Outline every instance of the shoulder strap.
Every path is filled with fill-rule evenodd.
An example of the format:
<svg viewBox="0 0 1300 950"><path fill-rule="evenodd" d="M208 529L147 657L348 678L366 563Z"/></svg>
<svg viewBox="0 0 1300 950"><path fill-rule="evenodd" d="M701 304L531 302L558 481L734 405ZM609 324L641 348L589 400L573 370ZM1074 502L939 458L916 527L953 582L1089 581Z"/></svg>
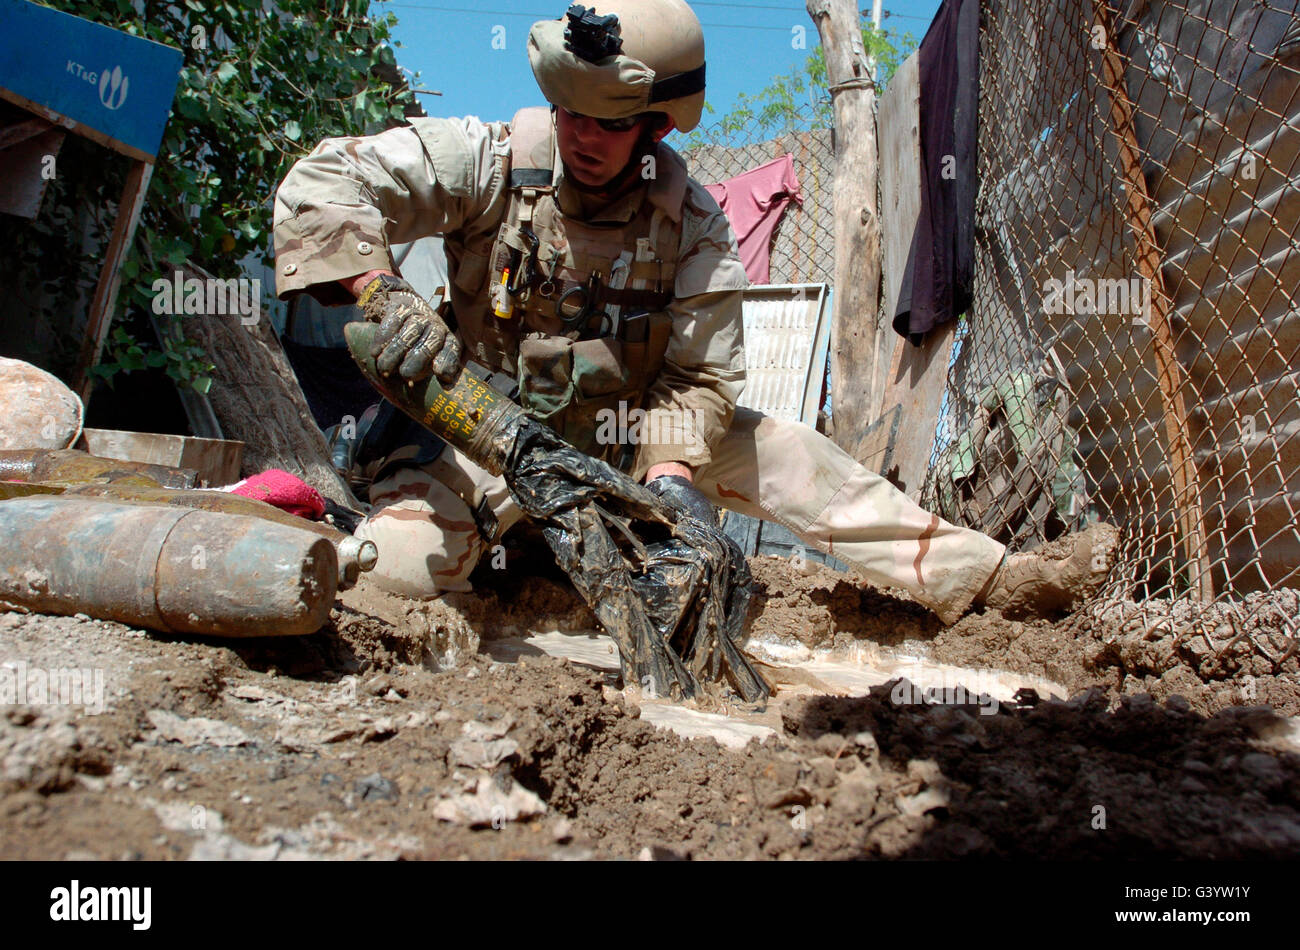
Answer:
<svg viewBox="0 0 1300 950"><path fill-rule="evenodd" d="M656 165L654 178L651 183L647 196L650 203L662 211L675 222L680 222L682 218L682 208L689 178L687 167L684 159L669 146L661 142L657 146L655 159Z"/></svg>
<svg viewBox="0 0 1300 950"><path fill-rule="evenodd" d="M509 186L512 190L524 188L549 189L552 185L554 161L553 125L550 110L544 107L530 107L518 110L511 123L511 168Z"/></svg>

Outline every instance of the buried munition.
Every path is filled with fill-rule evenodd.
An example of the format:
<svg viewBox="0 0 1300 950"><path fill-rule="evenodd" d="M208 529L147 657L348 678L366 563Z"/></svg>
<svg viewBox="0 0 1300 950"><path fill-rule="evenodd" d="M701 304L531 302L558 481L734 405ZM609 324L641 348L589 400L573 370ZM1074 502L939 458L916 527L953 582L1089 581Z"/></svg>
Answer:
<svg viewBox="0 0 1300 950"><path fill-rule="evenodd" d="M159 505L257 517L272 522L312 532L325 538L335 547L338 563L338 583L340 591L348 589L357 583L360 573L372 570L378 559L377 547L373 541L357 538L326 523L309 520L289 513L269 503L222 491L204 490L183 491L122 484L92 484L66 488L65 496L98 498L132 504Z"/></svg>
<svg viewBox="0 0 1300 950"><path fill-rule="evenodd" d="M243 637L310 634L325 625L337 591L337 555L328 540L310 531L248 516L184 508L117 503L99 499L46 495L0 501L0 535L9 542L0 553L0 604L65 616L79 613L167 632Z"/></svg>
<svg viewBox="0 0 1300 950"><path fill-rule="evenodd" d="M269 503L223 491L194 489L195 474L192 470L103 458L75 450L0 451L0 500L38 494L94 497L131 504L165 505L253 516L314 532L329 540L336 550L339 568L338 581L340 591L355 586L361 573L373 569L379 557L374 542L357 538L327 523L309 520L289 513Z"/></svg>
<svg viewBox="0 0 1300 950"><path fill-rule="evenodd" d="M171 489L193 489L197 482L197 474L194 470L98 457L79 450L22 449L0 451L0 481L56 484L123 483L145 486L155 484Z"/></svg>

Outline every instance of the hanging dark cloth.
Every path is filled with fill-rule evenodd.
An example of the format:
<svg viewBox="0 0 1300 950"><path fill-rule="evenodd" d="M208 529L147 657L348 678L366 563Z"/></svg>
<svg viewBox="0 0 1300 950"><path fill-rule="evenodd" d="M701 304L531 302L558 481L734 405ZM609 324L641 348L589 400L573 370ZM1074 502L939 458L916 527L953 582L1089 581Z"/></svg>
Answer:
<svg viewBox="0 0 1300 950"><path fill-rule="evenodd" d="M921 164L921 207L893 320L894 330L919 345L923 334L965 312L972 302L977 141L979 44L979 0L944 0L918 51L920 160Z"/></svg>

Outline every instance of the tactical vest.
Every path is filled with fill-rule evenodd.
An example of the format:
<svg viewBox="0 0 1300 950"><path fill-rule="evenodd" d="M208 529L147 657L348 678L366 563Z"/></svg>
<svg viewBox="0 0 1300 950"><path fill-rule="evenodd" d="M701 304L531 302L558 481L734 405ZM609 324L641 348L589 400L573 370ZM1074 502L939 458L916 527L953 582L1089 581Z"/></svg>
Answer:
<svg viewBox="0 0 1300 950"><path fill-rule="evenodd" d="M685 164L670 148L660 145L655 153L655 175L637 212L627 224L590 224L563 214L554 195L555 136L551 113L545 107L518 111L511 124L509 185L505 213L487 258L486 279L487 312L476 306L474 326L461 326L472 353L518 379L520 404L530 416L544 422L577 448L626 469L632 463L633 446L597 442L603 411L626 414L642 406L647 391L661 369L671 331L671 316L665 311L672 299L681 235L681 209L688 179Z"/></svg>

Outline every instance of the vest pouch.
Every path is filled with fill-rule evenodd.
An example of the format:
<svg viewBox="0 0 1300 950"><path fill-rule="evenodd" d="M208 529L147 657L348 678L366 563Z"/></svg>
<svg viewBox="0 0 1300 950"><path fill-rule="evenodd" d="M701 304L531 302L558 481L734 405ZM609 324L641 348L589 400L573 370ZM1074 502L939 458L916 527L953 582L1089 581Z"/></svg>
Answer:
<svg viewBox="0 0 1300 950"><path fill-rule="evenodd" d="M620 403L628 403L622 407L622 418L635 406L634 402L638 397L628 389L629 373L624 363L623 343L611 337L576 342L572 348L574 399L565 415L563 435L566 440L588 454L616 464L621 445L617 423L609 421L620 419Z"/></svg>
<svg viewBox="0 0 1300 950"><path fill-rule="evenodd" d="M647 312L624 317L620 332L624 365L628 374L627 388L643 395L654 383L662 368L671 334L672 318L669 313L663 311Z"/></svg>
<svg viewBox="0 0 1300 950"><path fill-rule="evenodd" d="M577 342L572 345L572 375L575 397L578 402L585 402L620 392L627 388L629 376L624 362L622 344L612 336Z"/></svg>
<svg viewBox="0 0 1300 950"><path fill-rule="evenodd" d="M563 412L574 399L572 341L562 337L529 337L519 340L518 354L519 402L529 416L548 425L563 436Z"/></svg>
<svg viewBox="0 0 1300 950"><path fill-rule="evenodd" d="M644 341L630 342L624 341L622 345L624 359L628 374L628 387L640 389L648 388L645 377L648 343Z"/></svg>

